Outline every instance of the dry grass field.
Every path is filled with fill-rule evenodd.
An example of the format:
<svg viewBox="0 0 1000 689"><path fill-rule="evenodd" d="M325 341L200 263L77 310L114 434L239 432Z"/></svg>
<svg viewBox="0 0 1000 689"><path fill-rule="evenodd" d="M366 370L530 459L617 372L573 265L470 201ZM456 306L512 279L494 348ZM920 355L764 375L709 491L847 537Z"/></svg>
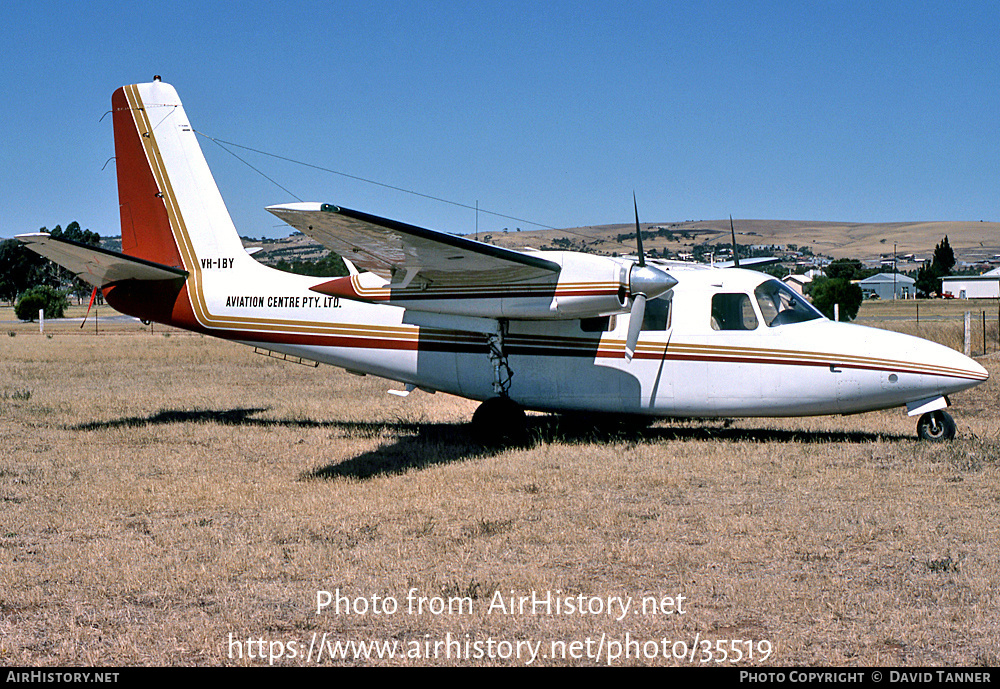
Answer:
<svg viewBox="0 0 1000 689"><path fill-rule="evenodd" d="M593 429L548 416L532 417L536 444L524 449L486 450L469 441L465 425L475 404L441 394L387 395L388 381L274 361L241 346L140 324L103 325L99 334L67 321L38 326L5 322L0 333L0 662L6 665L268 665L396 665L728 665L739 651L739 666L996 665L1000 660L1000 476L996 352L978 359L994 374L989 382L952 400L960 437L942 446L918 442L905 411L810 419L660 422L643 431ZM316 645L355 642L395 642L396 658L316 658ZM558 598L561 609L501 609L497 599L532 595ZM861 317L899 329L912 328L885 304ZM920 323L922 334L950 338L949 323ZM318 594L339 591L349 602L317 609ZM618 599L630 598L631 608L619 613Z"/></svg>

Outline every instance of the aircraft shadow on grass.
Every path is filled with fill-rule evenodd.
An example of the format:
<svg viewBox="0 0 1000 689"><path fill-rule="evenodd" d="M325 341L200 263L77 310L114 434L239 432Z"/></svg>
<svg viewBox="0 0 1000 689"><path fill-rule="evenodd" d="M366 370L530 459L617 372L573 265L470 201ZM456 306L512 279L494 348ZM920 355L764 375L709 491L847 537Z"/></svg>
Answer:
<svg viewBox="0 0 1000 689"><path fill-rule="evenodd" d="M260 418L255 416L269 409L262 407L211 410L165 409L150 415L89 422L72 426L71 430L95 430L195 423L212 423L226 426L312 428L328 429L336 434L330 438L368 438L385 440L378 447L349 459L317 468L300 476L305 480L344 477L362 479L499 454L508 448L484 445L473 437L469 424L462 422L412 422L397 420L362 422L356 421ZM825 444L830 443L868 443L876 441L912 441L909 435L860 431L813 431L764 428L739 428L731 426L729 420L677 420L665 426L646 426L631 419L601 420L585 415L528 416L528 446L540 443L654 443L672 440Z"/></svg>

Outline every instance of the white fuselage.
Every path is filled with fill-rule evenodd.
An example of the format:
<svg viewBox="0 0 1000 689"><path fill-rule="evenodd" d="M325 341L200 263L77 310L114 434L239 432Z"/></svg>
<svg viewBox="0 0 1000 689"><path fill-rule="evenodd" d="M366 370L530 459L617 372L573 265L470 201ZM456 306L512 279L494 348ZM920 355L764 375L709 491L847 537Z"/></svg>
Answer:
<svg viewBox="0 0 1000 689"><path fill-rule="evenodd" d="M948 348L908 336L829 321L777 281L752 271L660 264L661 270L636 271L632 261L570 252L513 252L325 204L291 204L270 210L325 240L356 261L367 260L371 273L340 280L296 276L265 267L246 254L173 86L156 81L121 88L112 96L124 254L111 257L67 249L77 272L97 270L108 302L134 315L420 387L482 400L504 395L528 409L608 411L670 416L752 416L848 413L907 404L911 413L946 404L943 396L975 385L988 378L982 366ZM643 332L629 335L631 313L643 316Z"/></svg>
<svg viewBox="0 0 1000 689"><path fill-rule="evenodd" d="M911 336L821 319L768 327L753 289L770 278L757 272L735 269L673 268L671 273L679 282L662 301L670 303L665 320L642 332L633 361L622 356L629 315L613 317L603 332L585 332L581 320L539 321L510 320L504 343L512 376L507 395L526 408L544 410L588 410L670 416L793 416L858 412L915 403L963 390L987 379L986 371L974 361L946 347ZM376 305L316 294L309 289L318 279L281 274L256 264L249 270L211 266L201 270L202 314L212 314L204 326L227 338L364 373L479 400L495 396L494 369L486 342L497 321L444 315L425 316L396 306ZM754 312L746 315L753 329L721 330L713 328L712 303L716 294L746 294ZM245 256L238 263L249 269Z"/></svg>

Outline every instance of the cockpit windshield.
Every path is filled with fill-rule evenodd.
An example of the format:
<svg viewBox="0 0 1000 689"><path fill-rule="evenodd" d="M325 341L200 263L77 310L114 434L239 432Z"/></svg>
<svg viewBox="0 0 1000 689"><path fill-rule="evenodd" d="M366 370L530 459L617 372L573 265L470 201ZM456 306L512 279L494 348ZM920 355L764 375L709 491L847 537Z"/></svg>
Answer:
<svg viewBox="0 0 1000 689"><path fill-rule="evenodd" d="M774 279L762 283L754 290L765 324L771 327L823 318L825 317L803 297L778 280Z"/></svg>

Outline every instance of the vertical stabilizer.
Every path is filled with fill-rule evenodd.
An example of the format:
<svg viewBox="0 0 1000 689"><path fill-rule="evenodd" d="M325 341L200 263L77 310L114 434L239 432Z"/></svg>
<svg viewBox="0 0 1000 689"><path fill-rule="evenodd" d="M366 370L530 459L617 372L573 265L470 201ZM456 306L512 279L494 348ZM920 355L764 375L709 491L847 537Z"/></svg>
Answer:
<svg viewBox="0 0 1000 689"><path fill-rule="evenodd" d="M198 273L199 259L216 260L222 257L245 258L246 254L177 93L171 85L157 81L122 87L114 93L112 99L123 252L132 256Z"/></svg>

